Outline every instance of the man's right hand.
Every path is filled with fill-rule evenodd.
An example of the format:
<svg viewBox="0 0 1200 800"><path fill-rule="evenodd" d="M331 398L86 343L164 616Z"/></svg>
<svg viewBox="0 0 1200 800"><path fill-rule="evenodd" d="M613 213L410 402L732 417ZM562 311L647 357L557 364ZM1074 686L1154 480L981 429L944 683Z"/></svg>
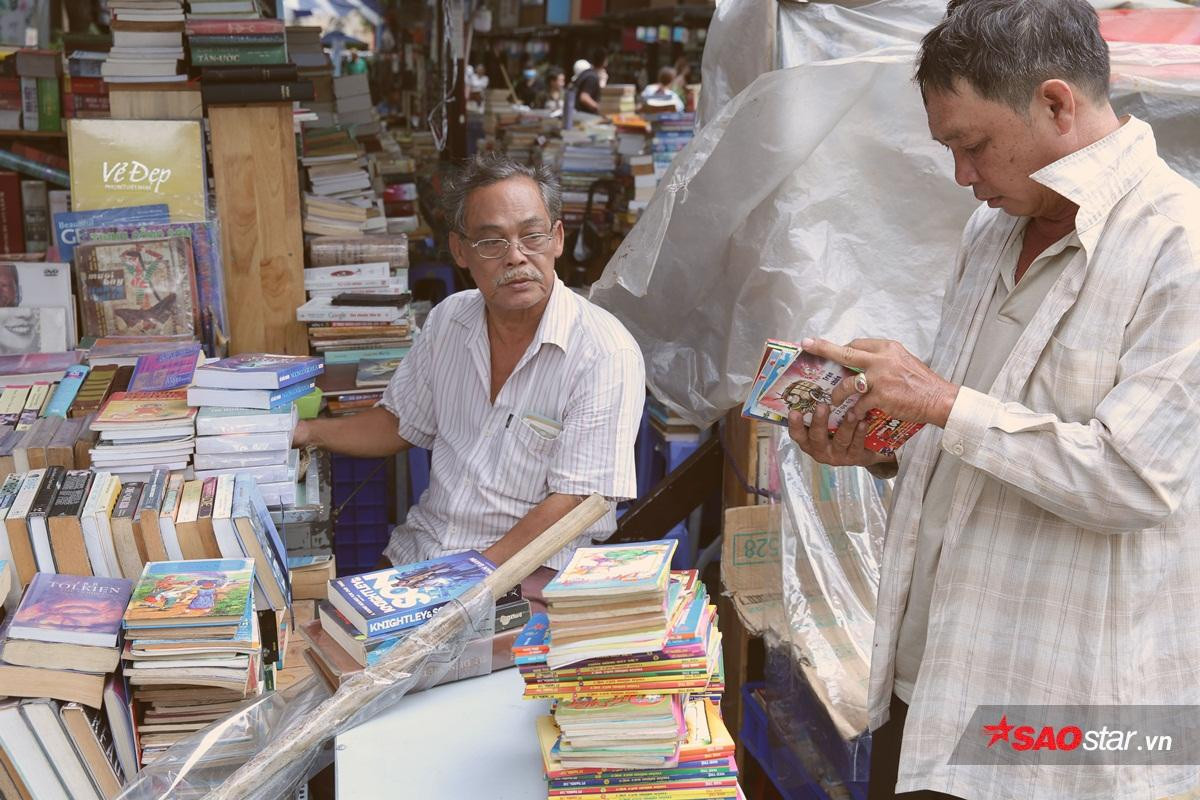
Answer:
<svg viewBox="0 0 1200 800"><path fill-rule="evenodd" d="M826 404L818 404L813 412L811 424L806 426L803 421L803 415L797 411L791 411L788 418L789 435L801 450L820 463L832 466L860 466L868 468L895 463L895 456L885 456L866 448L864 443L868 425L865 419L860 419L853 408L849 411L834 434L830 436L828 422L830 407Z"/></svg>
<svg viewBox="0 0 1200 800"><path fill-rule="evenodd" d="M310 435L309 420L299 420L293 432L292 443L292 447L302 449L310 443Z"/></svg>

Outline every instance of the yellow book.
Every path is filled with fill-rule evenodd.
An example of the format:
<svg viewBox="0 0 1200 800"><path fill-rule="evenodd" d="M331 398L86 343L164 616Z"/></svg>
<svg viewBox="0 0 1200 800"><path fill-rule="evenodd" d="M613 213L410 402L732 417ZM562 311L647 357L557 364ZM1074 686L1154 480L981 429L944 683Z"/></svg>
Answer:
<svg viewBox="0 0 1200 800"><path fill-rule="evenodd" d="M166 203L172 222L199 222L205 219L206 180L201 122L193 120L72 119L67 121L72 211L79 211Z"/></svg>

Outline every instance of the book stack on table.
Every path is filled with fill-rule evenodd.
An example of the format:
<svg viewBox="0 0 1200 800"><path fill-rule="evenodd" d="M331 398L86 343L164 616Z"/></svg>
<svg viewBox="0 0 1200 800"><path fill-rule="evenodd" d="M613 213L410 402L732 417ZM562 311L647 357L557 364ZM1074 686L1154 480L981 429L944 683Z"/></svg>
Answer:
<svg viewBox="0 0 1200 800"><path fill-rule="evenodd" d="M108 6L112 19L113 45L101 68L104 79L112 83L153 83L186 81L186 75L179 67L179 62L185 58L182 37L184 22L183 4L178 0L112 0Z"/></svg>
<svg viewBox="0 0 1200 800"><path fill-rule="evenodd" d="M187 396L188 405L199 407L195 465L198 478L210 479L222 474L244 474L255 478L268 506L277 507L295 502L299 453L290 449L296 421L295 401L313 391L315 379L325 368L319 358L264 354L245 354L209 363L198 368Z"/></svg>
<svg viewBox="0 0 1200 800"><path fill-rule="evenodd" d="M304 195L303 231L310 234L339 236L356 235L365 232L380 232L386 228L386 220L372 186L366 156L350 129L342 126L322 129L306 128L302 132L301 162L308 180L308 189Z"/></svg>
<svg viewBox="0 0 1200 800"><path fill-rule="evenodd" d="M109 800L119 794L123 782L137 770L136 750L121 678L114 675L120 663L121 622L133 585L126 580L38 572L13 615L3 627L0 658L0 716L0 797L65 797ZM0 560L0 585L11 572L6 562Z"/></svg>
<svg viewBox="0 0 1200 800"><path fill-rule="evenodd" d="M556 699L553 714L539 721L538 730L551 797L570 796L606 788L607 795L637 800L657 791L665 798L740 798L732 740L719 715L719 701L724 685L715 609L695 571L669 571L675 541L579 548L568 565L544 590L549 613L533 616L512 648L530 698Z"/></svg>
<svg viewBox="0 0 1200 800"><path fill-rule="evenodd" d="M143 764L153 759L170 745L229 713L244 699L260 693L263 687L262 647L254 605L255 563L249 558L158 562L147 563L125 614L124 673L140 712L137 728ZM223 736L222 747L235 749L240 741L248 742L251 731L232 731Z"/></svg>

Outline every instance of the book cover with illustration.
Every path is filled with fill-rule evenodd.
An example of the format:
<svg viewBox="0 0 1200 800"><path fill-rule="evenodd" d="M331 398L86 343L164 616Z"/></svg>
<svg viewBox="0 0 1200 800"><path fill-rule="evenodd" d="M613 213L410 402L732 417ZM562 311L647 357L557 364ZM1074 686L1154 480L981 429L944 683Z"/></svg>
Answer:
<svg viewBox="0 0 1200 800"><path fill-rule="evenodd" d="M77 211L166 203L172 221L204 221L206 217L206 179L201 122L193 120L138 120L70 119L67 126L70 175L71 208Z"/></svg>
<svg viewBox="0 0 1200 800"><path fill-rule="evenodd" d="M202 357L202 350L200 344L192 344L179 349L161 353L152 353L138 357L128 388L128 392L162 392L185 388L192 383L194 373Z"/></svg>
<svg viewBox="0 0 1200 800"><path fill-rule="evenodd" d="M324 371L323 361L316 357L250 353L230 357L206 364L197 369L194 382L196 386L208 388L249 389L280 389L315 377Z"/></svg>
<svg viewBox="0 0 1200 800"><path fill-rule="evenodd" d="M119 208L102 208L86 211L59 212L52 215L61 257L66 262L73 262L75 246L80 243L80 235L95 226L105 226L142 223L166 223L170 220L168 206L162 202L148 205L131 206Z"/></svg>
<svg viewBox="0 0 1200 800"><path fill-rule="evenodd" d="M195 303L194 276L190 241L181 237L111 243L82 244L76 248L76 267L84 334L90 336L195 335L198 327Z"/></svg>
<svg viewBox="0 0 1200 800"><path fill-rule="evenodd" d="M156 424L175 423L194 419L197 409L188 406L185 389L163 392L148 392L138 393L116 392L109 397L91 424L91 430Z"/></svg>
<svg viewBox="0 0 1200 800"><path fill-rule="evenodd" d="M831 404L833 390L845 379L854 377L856 370L803 351L796 344L769 340L751 391L743 407L742 416L785 426L790 410L800 412L806 425L811 423L813 412L818 404ZM920 423L910 423L889 416L874 407L865 414L868 426L863 446L888 456L924 426ZM852 393L844 402L829 411L828 425L830 432L836 431L845 415L857 404L860 396Z"/></svg>
<svg viewBox="0 0 1200 800"><path fill-rule="evenodd" d="M40 572L35 574L8 629L11 638L111 647L116 645L121 627L121 621L132 592L132 582L128 580L95 576L74 576Z"/></svg>
<svg viewBox="0 0 1200 800"><path fill-rule="evenodd" d="M238 624L245 611L254 575L253 561L246 559L213 559L205 560L147 562L133 592L124 618L125 628Z"/></svg>
<svg viewBox="0 0 1200 800"><path fill-rule="evenodd" d="M196 296L200 314L200 336L210 356L216 354L218 344L226 337L229 327L225 297L221 249L218 237L218 225L214 222L168 223L165 218L143 222L137 219L128 224L115 224L104 227L92 227L78 232L79 243L107 242L178 237L188 239L192 249L196 286Z"/></svg>
<svg viewBox="0 0 1200 800"><path fill-rule="evenodd" d="M367 637L387 635L422 623L432 618L445 604L458 597L495 570L495 565L475 550L469 550L435 559L359 575L340 578L330 582L328 600Z"/></svg>
<svg viewBox="0 0 1200 800"><path fill-rule="evenodd" d="M669 578L670 563L678 542L674 540L669 541L595 546L578 548L565 568L545 586L544 596L549 600L602 592L608 594L631 594L666 590Z"/></svg>
<svg viewBox="0 0 1200 800"><path fill-rule="evenodd" d="M358 363L355 382L356 388L379 387L386 387L403 359L402 357L376 359L368 358L361 359Z"/></svg>

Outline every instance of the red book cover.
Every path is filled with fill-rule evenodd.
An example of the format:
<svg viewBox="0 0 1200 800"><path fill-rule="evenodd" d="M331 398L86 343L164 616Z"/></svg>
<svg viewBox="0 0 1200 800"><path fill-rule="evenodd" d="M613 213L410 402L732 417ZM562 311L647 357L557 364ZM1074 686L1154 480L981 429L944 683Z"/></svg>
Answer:
<svg viewBox="0 0 1200 800"><path fill-rule="evenodd" d="M21 253L25 250L24 233L24 222L21 198L20 176L16 172L8 171L0 171L0 251L7 253Z"/></svg>
<svg viewBox="0 0 1200 800"><path fill-rule="evenodd" d="M77 77L71 76L63 78L64 91L69 91L75 95L99 96L108 97L108 88L103 78L95 77ZM0 84L0 91L3 91L2 84Z"/></svg>
<svg viewBox="0 0 1200 800"><path fill-rule="evenodd" d="M283 34L285 30L284 21L265 19L241 20L187 20L186 25L186 32L187 36L200 35L230 35L253 34Z"/></svg>

